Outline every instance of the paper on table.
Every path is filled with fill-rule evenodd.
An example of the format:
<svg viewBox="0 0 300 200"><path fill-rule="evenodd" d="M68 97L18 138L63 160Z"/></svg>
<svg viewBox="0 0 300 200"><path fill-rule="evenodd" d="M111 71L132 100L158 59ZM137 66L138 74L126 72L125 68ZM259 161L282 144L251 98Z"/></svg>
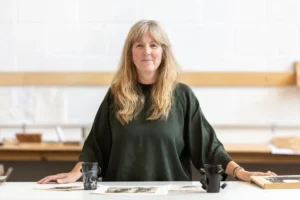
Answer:
<svg viewBox="0 0 300 200"><path fill-rule="evenodd" d="M7 177L5 176L0 176L0 185L5 182L5 181Z"/></svg>
<svg viewBox="0 0 300 200"><path fill-rule="evenodd" d="M68 191L79 190L83 190L84 188L82 184L83 183L71 183L69 184L41 184L43 185L38 184L32 189L45 190L62 191Z"/></svg>
<svg viewBox="0 0 300 200"><path fill-rule="evenodd" d="M169 191L174 192L206 192L202 187L200 183L201 182L192 182L191 184L179 185L169 185Z"/></svg>
<svg viewBox="0 0 300 200"><path fill-rule="evenodd" d="M295 151L290 149L282 148L278 148L275 146L271 144L269 146L271 150L271 153L274 154L280 154L295 155L300 155L300 151Z"/></svg>
<svg viewBox="0 0 300 200"><path fill-rule="evenodd" d="M94 194L114 195L166 195L168 192L168 187L167 185L161 186L111 186L101 185L99 188L92 192Z"/></svg>

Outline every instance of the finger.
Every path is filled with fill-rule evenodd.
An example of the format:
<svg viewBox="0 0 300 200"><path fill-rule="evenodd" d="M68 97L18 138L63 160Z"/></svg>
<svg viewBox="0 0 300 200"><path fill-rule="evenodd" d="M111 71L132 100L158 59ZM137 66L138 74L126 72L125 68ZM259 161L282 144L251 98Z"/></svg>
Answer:
<svg viewBox="0 0 300 200"><path fill-rule="evenodd" d="M259 172L258 176L269 176L269 173L261 172Z"/></svg>
<svg viewBox="0 0 300 200"><path fill-rule="evenodd" d="M253 175L256 176L271 176L271 172L267 171L269 172L253 172Z"/></svg>
<svg viewBox="0 0 300 200"><path fill-rule="evenodd" d="M273 172L270 172L271 176L277 176L277 174Z"/></svg>
<svg viewBox="0 0 300 200"><path fill-rule="evenodd" d="M252 171L251 176L276 176L278 175L273 172L269 171L267 172L253 172Z"/></svg>
<svg viewBox="0 0 300 200"><path fill-rule="evenodd" d="M277 176L277 174L273 173L275 172L269 171L266 173L270 176Z"/></svg>
<svg viewBox="0 0 300 200"><path fill-rule="evenodd" d="M41 182L41 184L45 184L49 182L53 182L57 180L56 179L55 176L50 176L48 177Z"/></svg>
<svg viewBox="0 0 300 200"><path fill-rule="evenodd" d="M70 183L71 182L69 177L65 177L67 178L57 179L57 183L63 184L66 183Z"/></svg>
<svg viewBox="0 0 300 200"><path fill-rule="evenodd" d="M67 175L63 174L56 174L58 175L53 175L45 177L45 178L40 181L40 184L44 184L52 181L57 181L57 179L63 178Z"/></svg>
<svg viewBox="0 0 300 200"><path fill-rule="evenodd" d="M51 177L53 176L48 176L42 179L37 183L42 184L49 182L52 178Z"/></svg>
<svg viewBox="0 0 300 200"><path fill-rule="evenodd" d="M261 172L253 172L252 171L251 176L260 176L261 174Z"/></svg>
<svg viewBox="0 0 300 200"><path fill-rule="evenodd" d="M44 182L50 179L50 178L54 176L55 175L53 175L45 177L37 182L40 184L46 183Z"/></svg>
<svg viewBox="0 0 300 200"><path fill-rule="evenodd" d="M39 184L41 184L46 177L43 178L36 182Z"/></svg>
<svg viewBox="0 0 300 200"><path fill-rule="evenodd" d="M65 177L58 179L57 178L57 183L66 183L75 182L74 179L74 177L70 174L66 175Z"/></svg>

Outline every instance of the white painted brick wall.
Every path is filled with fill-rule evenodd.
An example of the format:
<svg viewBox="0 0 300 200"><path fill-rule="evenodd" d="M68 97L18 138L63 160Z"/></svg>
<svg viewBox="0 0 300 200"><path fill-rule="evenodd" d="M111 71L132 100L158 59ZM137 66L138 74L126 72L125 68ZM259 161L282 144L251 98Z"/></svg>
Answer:
<svg viewBox="0 0 300 200"><path fill-rule="evenodd" d="M154 0L150 2L142 0L113 0L109 1L99 0L0 0L0 71L116 71L124 42L130 27L137 21L143 18L159 20L165 28L171 40L175 54L184 71L293 71L293 61L300 60L300 1L293 0ZM91 124L96 112L108 88L106 87L0 87L0 124L43 123L60 123ZM299 89L292 87L287 88L207 87L199 88L193 87L208 120L213 124L300 124L300 96ZM229 130L217 129L220 139L227 143L265 143L276 134L297 134L298 130L279 130L273 135L268 127L257 130ZM0 129L5 137L12 137L15 130L7 129ZM45 138L50 141L53 130L45 130ZM74 139L80 137L74 130L65 130L74 133Z"/></svg>
<svg viewBox="0 0 300 200"><path fill-rule="evenodd" d="M16 0L1 0L0 3L0 22L3 23L10 23L14 21L16 21L17 17L17 9Z"/></svg>
<svg viewBox="0 0 300 200"><path fill-rule="evenodd" d="M13 50L14 38L13 24L5 23L1 24L0 22L0 67L1 65L0 69L4 71L14 70L14 54Z"/></svg>
<svg viewBox="0 0 300 200"><path fill-rule="evenodd" d="M46 40L45 33L45 26L42 24L33 24L29 23L27 24L17 24L14 26L15 34L15 51L17 55L36 54L42 53L45 52L45 38Z"/></svg>
<svg viewBox="0 0 300 200"><path fill-rule="evenodd" d="M298 0L285 0L287 1L279 0L267 0L267 8L266 6L267 19L271 21L283 21L287 22L290 21L290 22L294 21L298 21L300 20L300 16L299 11L300 5Z"/></svg>

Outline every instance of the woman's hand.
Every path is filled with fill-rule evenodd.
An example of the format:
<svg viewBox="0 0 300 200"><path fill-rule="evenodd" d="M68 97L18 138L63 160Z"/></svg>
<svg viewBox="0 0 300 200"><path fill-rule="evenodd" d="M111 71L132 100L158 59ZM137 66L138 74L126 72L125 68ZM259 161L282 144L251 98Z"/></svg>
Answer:
<svg viewBox="0 0 300 200"><path fill-rule="evenodd" d="M81 173L79 172L74 172L72 171L68 173L62 173L54 175L51 175L46 177L42 179L37 182L39 184L44 184L49 182L66 183L70 183L75 182L81 177Z"/></svg>
<svg viewBox="0 0 300 200"><path fill-rule="evenodd" d="M276 176L276 174L275 173L270 171L266 172L253 172L247 171L243 169L239 170L236 174L236 178L243 181L250 182L251 180L250 181L250 176Z"/></svg>

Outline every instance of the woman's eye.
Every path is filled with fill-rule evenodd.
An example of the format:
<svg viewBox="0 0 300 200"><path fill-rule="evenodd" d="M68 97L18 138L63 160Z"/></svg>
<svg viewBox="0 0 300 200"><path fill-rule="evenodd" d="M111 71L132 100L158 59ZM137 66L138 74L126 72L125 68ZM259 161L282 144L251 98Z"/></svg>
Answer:
<svg viewBox="0 0 300 200"><path fill-rule="evenodd" d="M143 45L141 44L137 44L136 47L143 47Z"/></svg>
<svg viewBox="0 0 300 200"><path fill-rule="evenodd" d="M158 46L156 44L152 44L151 46L152 48L156 48Z"/></svg>

